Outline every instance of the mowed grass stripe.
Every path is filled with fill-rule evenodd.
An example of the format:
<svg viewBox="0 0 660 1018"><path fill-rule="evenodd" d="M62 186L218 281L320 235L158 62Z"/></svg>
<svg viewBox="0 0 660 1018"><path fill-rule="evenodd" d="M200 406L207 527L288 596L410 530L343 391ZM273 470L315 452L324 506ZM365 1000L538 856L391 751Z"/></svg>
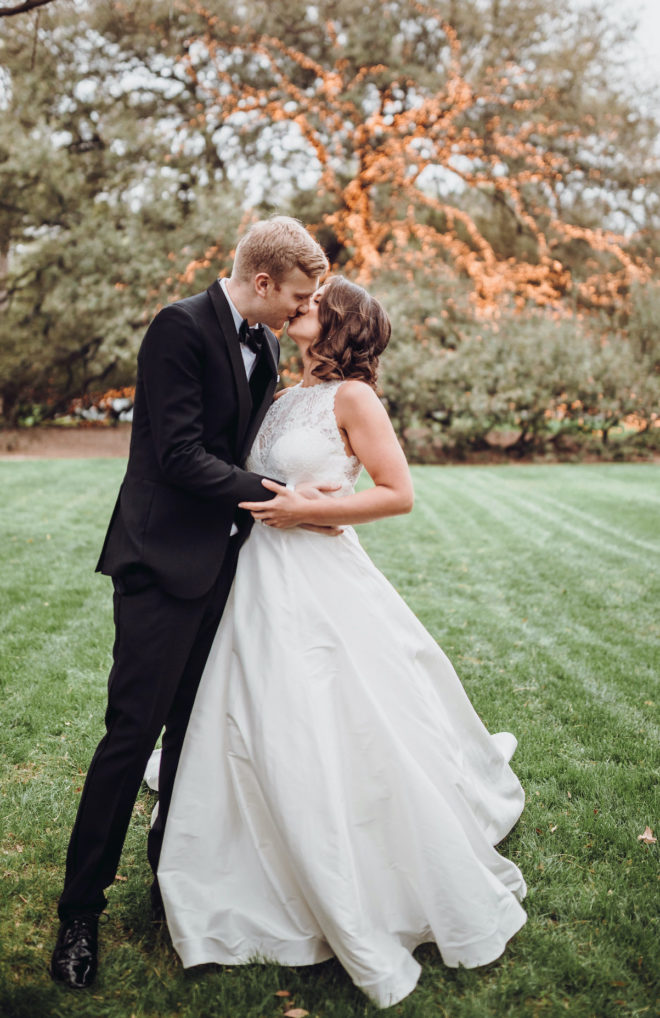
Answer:
<svg viewBox="0 0 660 1018"><path fill-rule="evenodd" d="M655 624L639 618L639 572L617 569L614 580L603 585L592 576L592 554L581 542L573 546L573 554L556 557L551 533L543 544L546 555L528 552L534 537L535 523L528 513L510 520L504 503L498 501L499 486L490 468L483 469L476 485L473 469L465 484L461 470L460 492L456 492L452 503L460 506L462 531L471 550L478 541L491 545L499 543L511 551L497 562L497 571L486 573L469 593L478 600L485 614L479 622L482 644L484 631L492 634L491 655L498 638L492 633L497 624L506 628L517 642L534 648L535 666L549 647L550 656L543 670L574 676L586 696L585 709L595 697L621 722L630 711L630 722L637 724L646 719L646 707L641 713L637 704L651 698L657 686L658 649L649 643L647 655L638 660L639 638L655 636ZM427 520L432 521L444 510L424 494L422 482L418 507ZM484 514L497 515L501 525L489 530L484 524ZM528 592L523 623L519 610L520 592ZM452 485L451 474L443 473L444 485ZM534 496L532 482L528 502Z"/></svg>
<svg viewBox="0 0 660 1018"><path fill-rule="evenodd" d="M417 574L420 589L429 586L440 595L432 600L443 603L436 617L442 622L434 632L452 658L469 690L479 692L492 681L492 662L512 664L522 657L537 683L540 675L555 688L564 685L564 678L576 686L571 695L574 705L587 712L592 709L594 698L606 705L615 722L633 726L635 730L648 719L648 707L638 707L651 696L656 680L648 662L637 662L631 679L630 668L638 648L636 637L631 646L619 648L615 628L608 629L609 641L604 640L598 624L603 612L591 610L591 619L581 623L580 614L585 612L583 596L565 597L548 613L547 589L554 576L544 577L543 565L532 559L526 568L517 555L510 580L497 569L482 582L482 578L473 582L468 567L463 560L465 546L460 553L458 576L471 583L431 583L427 577L439 574L427 550L423 567L418 554L415 567L426 570ZM503 674L508 670L499 666L498 671L497 695L501 701ZM529 591L522 616L518 603L520 589ZM419 589L412 594L411 605L424 608ZM510 681L525 684L527 677L520 678L514 670ZM462 510L461 526L465 529L470 517ZM613 662L619 661L618 673L612 681ZM451 569L442 566L443 576L451 575Z"/></svg>
<svg viewBox="0 0 660 1018"><path fill-rule="evenodd" d="M527 513L513 518L504 505L489 491L489 504L486 508L480 490L473 494L467 485L460 495L461 528L464 544L453 543L453 556L467 552L483 566L480 581L487 593L492 580L500 596L506 597L513 584L516 594L527 591L541 599L558 594L571 594L580 599L581 607L596 612L603 622L603 612L616 612L618 617L629 615L629 621L638 627L642 636L656 633L656 615L645 616L637 610L641 579L647 578L650 597L660 590L660 577L650 567L647 574L648 556L642 558L641 567L633 561L630 569L619 560L616 568L606 573L604 583L602 567L608 565L599 558L595 560L599 569L593 571L594 557L591 549L576 541L559 543L549 527L537 549L530 546L539 538L538 529ZM438 518L444 511L429 497L422 497L416 509L432 524L443 525ZM486 526L487 518L497 515L498 527ZM563 603L558 597L554 606L560 610ZM616 555L616 547L611 545L610 552ZM565 548L570 548L570 554L564 554ZM491 558L490 549L497 553Z"/></svg>
<svg viewBox="0 0 660 1018"><path fill-rule="evenodd" d="M593 516L583 512L577 521L566 518L567 506L557 499L553 500L554 504L547 508L544 504L548 498L534 492L531 498L500 484L492 489L489 485L488 494L508 514L514 515L517 521L527 518L538 527L540 520L544 537L555 534L566 542L566 534L572 546L575 539L603 554L619 559L623 557L639 562L647 560L650 554L658 559L660 548L648 542L641 542L594 520ZM471 478L474 488L485 494L487 489L485 482ZM629 548L622 546L623 542L635 543L636 548ZM534 539L534 527L530 531L530 538Z"/></svg>
<svg viewBox="0 0 660 1018"><path fill-rule="evenodd" d="M546 493L545 495L537 494L537 499L545 505L556 511L556 510L573 515L577 519L583 521L589 528L593 528L620 542L626 542L642 549L647 552L651 552L653 556L660 556L660 540L652 541L642 540L631 535L623 529L614 527L603 521L596 518L592 514L572 506L568 501L555 498ZM660 503L658 503L658 513L660 517ZM660 519L658 528L660 532Z"/></svg>
<svg viewBox="0 0 660 1018"><path fill-rule="evenodd" d="M639 548L624 548L620 543L627 540L627 534L620 529L615 530L616 542L600 536L597 509L593 508L592 514L582 513L582 525L565 518L562 500L555 500L558 511L548 510L543 504L547 496L540 484L538 490L531 478L523 490L515 482L515 478L494 476L487 472L477 473L473 470L467 470L462 486L463 493L473 492L475 501L481 502L485 510L497 520L524 534L526 540L540 546L549 539L558 540L563 545L573 547L576 539L582 544L596 548L600 554L610 555L615 558L628 557L635 561L645 561L649 550L658 555L660 547L644 541Z"/></svg>

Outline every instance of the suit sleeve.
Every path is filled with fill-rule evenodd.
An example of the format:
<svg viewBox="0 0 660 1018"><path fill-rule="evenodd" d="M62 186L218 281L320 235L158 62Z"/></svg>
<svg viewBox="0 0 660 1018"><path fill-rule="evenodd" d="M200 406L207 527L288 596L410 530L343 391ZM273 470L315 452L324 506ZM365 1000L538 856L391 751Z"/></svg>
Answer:
<svg viewBox="0 0 660 1018"><path fill-rule="evenodd" d="M180 307L170 306L161 311L152 322L145 336L138 358L158 463L168 484L207 498L225 500L235 505L241 500L266 501L274 496L261 485L261 475L246 471L207 452L203 445L202 389L203 357L202 340L191 316Z"/></svg>

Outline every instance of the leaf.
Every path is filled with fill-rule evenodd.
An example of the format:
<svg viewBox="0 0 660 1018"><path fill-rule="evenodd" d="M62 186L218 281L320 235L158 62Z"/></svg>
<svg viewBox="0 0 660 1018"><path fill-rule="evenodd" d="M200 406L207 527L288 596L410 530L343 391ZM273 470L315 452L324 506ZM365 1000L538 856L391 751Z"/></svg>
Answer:
<svg viewBox="0 0 660 1018"><path fill-rule="evenodd" d="M277 990L274 995L280 997L289 997L290 995L290 991L286 990Z"/></svg>
<svg viewBox="0 0 660 1018"><path fill-rule="evenodd" d="M293 1008L284 1013L284 1018L305 1018L310 1014L307 1010L300 1008Z"/></svg>
<svg viewBox="0 0 660 1018"><path fill-rule="evenodd" d="M647 844L657 843L657 839L658 838L654 837L652 829L647 825L642 835L638 836L637 840L641 841Z"/></svg>

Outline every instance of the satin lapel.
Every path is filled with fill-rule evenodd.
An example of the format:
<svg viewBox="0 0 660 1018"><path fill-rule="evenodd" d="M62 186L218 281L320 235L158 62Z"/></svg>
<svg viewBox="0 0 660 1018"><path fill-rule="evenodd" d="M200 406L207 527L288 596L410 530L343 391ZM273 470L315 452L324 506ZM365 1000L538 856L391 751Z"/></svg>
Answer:
<svg viewBox="0 0 660 1018"><path fill-rule="evenodd" d="M263 399L255 410L241 450L241 462L247 457L257 432L272 401L277 382L279 377L277 373L277 363L279 359L279 343L276 336L269 329L265 328L266 340L265 349L261 359L261 363L257 370L261 369L267 371L269 376L267 381Z"/></svg>
<svg viewBox="0 0 660 1018"><path fill-rule="evenodd" d="M238 416L236 449L240 450L245 444L245 433L249 423L252 406L252 400L246 372L232 313L217 279L207 290L226 342L238 395Z"/></svg>
<svg viewBox="0 0 660 1018"><path fill-rule="evenodd" d="M279 346L279 342L276 336L271 330L264 326L264 330L266 338L265 357L271 373L276 380L278 376Z"/></svg>

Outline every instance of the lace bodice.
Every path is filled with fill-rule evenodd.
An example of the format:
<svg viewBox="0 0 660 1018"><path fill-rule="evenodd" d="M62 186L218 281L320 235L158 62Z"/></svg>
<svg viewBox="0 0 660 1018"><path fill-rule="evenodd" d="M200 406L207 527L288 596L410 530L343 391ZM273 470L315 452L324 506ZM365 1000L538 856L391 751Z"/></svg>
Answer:
<svg viewBox="0 0 660 1018"><path fill-rule="evenodd" d="M313 482L317 484L341 485L338 495L352 492L362 467L357 456L347 456L334 414L334 400L342 381L330 381L303 388L300 383L286 390L269 408L254 442L246 464L248 470L291 483Z"/></svg>

